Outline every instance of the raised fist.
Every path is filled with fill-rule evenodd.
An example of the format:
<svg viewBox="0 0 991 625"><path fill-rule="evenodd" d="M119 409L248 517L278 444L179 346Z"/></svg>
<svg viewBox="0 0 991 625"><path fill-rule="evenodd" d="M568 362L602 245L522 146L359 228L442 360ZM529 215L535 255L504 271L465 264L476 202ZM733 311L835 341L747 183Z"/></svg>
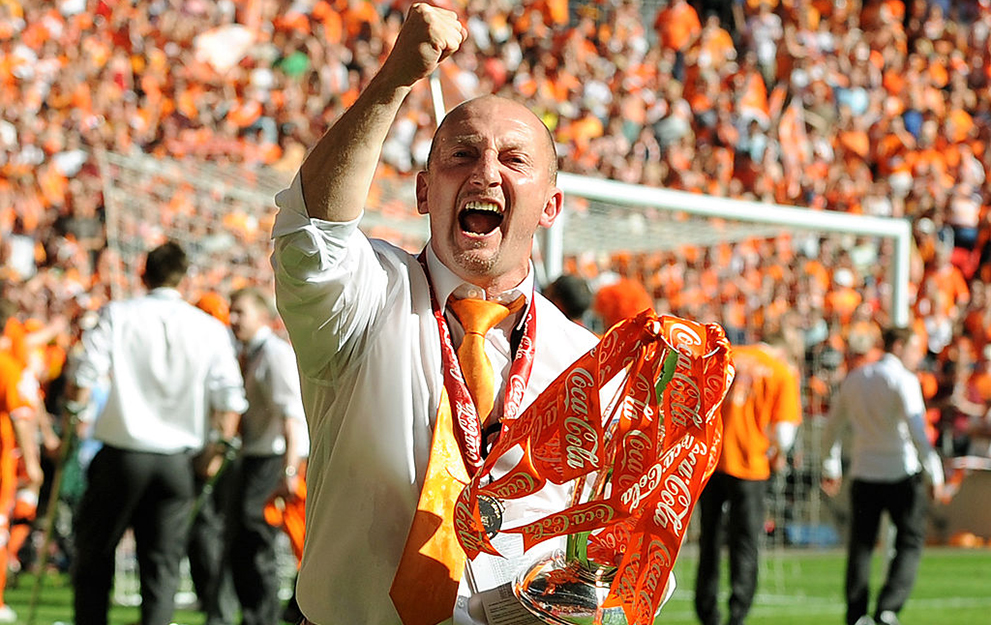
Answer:
<svg viewBox="0 0 991 625"><path fill-rule="evenodd" d="M410 8L395 44L383 68L393 80L400 84L409 86L432 73L439 64L457 50L467 37L467 30L460 22L455 12L425 3L415 3Z"/></svg>

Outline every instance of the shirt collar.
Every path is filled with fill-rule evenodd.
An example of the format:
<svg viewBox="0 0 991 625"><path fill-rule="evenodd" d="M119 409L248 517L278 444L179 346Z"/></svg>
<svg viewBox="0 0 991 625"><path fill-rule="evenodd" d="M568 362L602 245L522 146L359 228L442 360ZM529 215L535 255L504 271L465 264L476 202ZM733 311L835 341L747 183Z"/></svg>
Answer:
<svg viewBox="0 0 991 625"><path fill-rule="evenodd" d="M459 299L466 298L489 299L484 289L463 280L441 262L429 243L426 248L426 258L434 294L441 306L446 310L446 304L451 294ZM494 299L502 303L512 302L520 296L524 297L526 306L530 306L534 285L532 263L529 263L527 274L521 283L515 287L498 295Z"/></svg>
<svg viewBox="0 0 991 625"><path fill-rule="evenodd" d="M894 364L898 364L904 366L904 365L899 357L889 352L885 352L882 356L880 360L886 361L886 362Z"/></svg>
<svg viewBox="0 0 991 625"><path fill-rule="evenodd" d="M255 334L244 346L247 350L254 350L264 343L273 332L269 326L261 326Z"/></svg>
<svg viewBox="0 0 991 625"><path fill-rule="evenodd" d="M182 299L182 297L178 290L172 287L166 287L164 286L155 288L148 292L148 295L157 298L175 300Z"/></svg>

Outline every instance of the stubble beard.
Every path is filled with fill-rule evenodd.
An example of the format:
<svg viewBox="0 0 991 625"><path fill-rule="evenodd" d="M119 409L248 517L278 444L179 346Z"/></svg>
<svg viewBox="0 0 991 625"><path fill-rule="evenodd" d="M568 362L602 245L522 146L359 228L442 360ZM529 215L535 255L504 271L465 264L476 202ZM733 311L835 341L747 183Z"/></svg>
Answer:
<svg viewBox="0 0 991 625"><path fill-rule="evenodd" d="M470 275L491 277L498 264L499 256L498 252L486 254L481 243L477 246L469 249L461 250L455 254L454 259L458 266Z"/></svg>

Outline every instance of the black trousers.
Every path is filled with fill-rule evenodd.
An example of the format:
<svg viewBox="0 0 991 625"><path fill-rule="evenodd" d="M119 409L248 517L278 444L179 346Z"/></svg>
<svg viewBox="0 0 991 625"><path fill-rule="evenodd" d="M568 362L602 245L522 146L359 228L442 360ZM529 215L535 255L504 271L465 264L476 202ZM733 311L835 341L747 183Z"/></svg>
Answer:
<svg viewBox="0 0 991 625"><path fill-rule="evenodd" d="M235 621L238 609L238 602L235 592L230 568L224 558L224 547L229 476L223 473L214 484L212 493L204 497L190 530L187 552L192 580L200 605L200 609L206 616L205 625L232 625ZM207 480L197 476L197 493L202 492Z"/></svg>
<svg viewBox="0 0 991 625"><path fill-rule="evenodd" d="M174 609L174 597L178 586L180 562L185 550L191 508L194 498L194 477L190 453L162 454L130 451L104 445L93 460L88 471L88 484L75 516L74 528L76 553L73 563L72 578L74 589L75 624L80 625L107 625L109 597L113 582L116 547L128 526L132 527L135 535L141 592L141 621L143 625L169 625Z"/></svg>
<svg viewBox="0 0 991 625"><path fill-rule="evenodd" d="M855 479L851 485L852 516L846 575L847 624L851 625L868 613L870 572L872 552L877 542L882 511L887 511L896 530L894 554L889 564L886 580L879 594L874 615L887 610L899 613L908 598L914 584L924 545L926 525L927 499L923 477L921 473L897 482L873 482Z"/></svg>
<svg viewBox="0 0 991 625"><path fill-rule="evenodd" d="M721 550L728 536L731 591L728 604L730 625L737 625L743 623L752 605L757 583L759 546L765 519L765 506L766 480L743 480L715 471L705 487L699 500L700 522L700 544L699 561L695 589L695 610L702 625L719 625L721 617L718 602L719 573ZM728 522L728 532L724 530L724 517Z"/></svg>
<svg viewBox="0 0 991 625"><path fill-rule="evenodd" d="M278 595L279 583L276 550L276 540L279 529L267 523L264 517L264 508L283 478L283 460L281 456L241 457L231 467L230 503L227 512L228 532L227 557L230 564L235 588L241 605L243 625L274 625L279 622L281 607Z"/></svg>

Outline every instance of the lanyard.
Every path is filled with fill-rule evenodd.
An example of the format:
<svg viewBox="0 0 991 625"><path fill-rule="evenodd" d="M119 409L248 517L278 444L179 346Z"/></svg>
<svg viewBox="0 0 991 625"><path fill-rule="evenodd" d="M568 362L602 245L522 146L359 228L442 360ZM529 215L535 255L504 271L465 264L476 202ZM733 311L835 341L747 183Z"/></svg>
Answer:
<svg viewBox="0 0 991 625"><path fill-rule="evenodd" d="M437 301L424 254L417 257L424 270L430 289L432 311L438 326L444 376L444 385L451 403L454 433L468 472L472 475L484 462L482 425L464 380L443 309ZM535 312L536 306L532 298L527 310L522 333L515 349L504 396L502 420L510 420L518 417L534 359L535 333L536 325Z"/></svg>

